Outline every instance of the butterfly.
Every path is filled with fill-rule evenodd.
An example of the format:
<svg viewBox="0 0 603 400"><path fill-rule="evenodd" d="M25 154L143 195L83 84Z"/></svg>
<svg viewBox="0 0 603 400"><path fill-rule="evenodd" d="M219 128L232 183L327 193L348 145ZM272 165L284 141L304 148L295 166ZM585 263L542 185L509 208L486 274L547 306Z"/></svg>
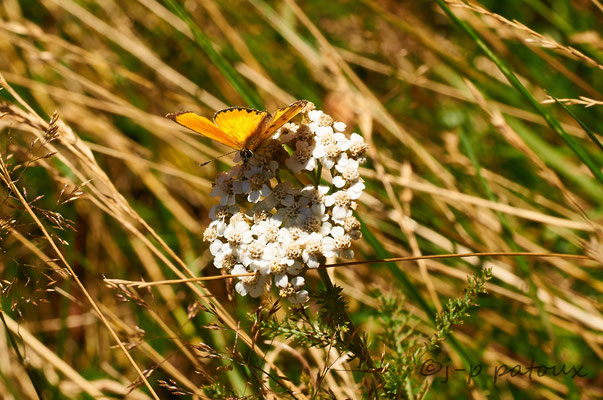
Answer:
<svg viewBox="0 0 603 400"><path fill-rule="evenodd" d="M307 104L307 100L299 100L286 107L280 108L273 114L265 111L242 107L232 107L217 111L214 115L213 122L207 118L190 111L166 114L166 116L179 124L200 134L239 151L241 158L245 163L269 136L270 137L281 127L302 111Z"/></svg>

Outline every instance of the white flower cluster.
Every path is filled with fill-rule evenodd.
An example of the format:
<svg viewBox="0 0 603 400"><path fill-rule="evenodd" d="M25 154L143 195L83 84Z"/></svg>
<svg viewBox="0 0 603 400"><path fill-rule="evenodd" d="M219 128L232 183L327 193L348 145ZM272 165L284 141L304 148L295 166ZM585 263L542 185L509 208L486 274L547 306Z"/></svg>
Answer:
<svg viewBox="0 0 603 400"><path fill-rule="evenodd" d="M212 208L209 215L212 221L204 233L204 240L210 242L210 250L216 267L232 274L255 273L251 276L240 277L234 289L242 295L260 296L272 282L278 287L280 296L288 298L292 303L302 303L308 300L308 292L304 290L305 280L300 274L307 268L316 268L330 258L352 258L354 253L351 248L352 240L360 238L360 223L352 214L365 186L358 170L359 165L365 161L366 144L361 136L355 133L348 138L344 133L346 125L317 110L307 110L314 107L310 103L302 115L302 124L288 123L281 128L272 139L267 140L246 163L238 163L229 171L218 174L211 195L220 198L220 204Z"/></svg>

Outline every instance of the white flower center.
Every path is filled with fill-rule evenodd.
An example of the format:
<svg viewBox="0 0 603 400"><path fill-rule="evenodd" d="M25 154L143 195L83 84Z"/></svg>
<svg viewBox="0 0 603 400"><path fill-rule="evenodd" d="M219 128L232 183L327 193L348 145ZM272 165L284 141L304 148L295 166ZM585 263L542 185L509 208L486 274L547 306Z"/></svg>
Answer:
<svg viewBox="0 0 603 400"><path fill-rule="evenodd" d="M352 156L352 157L357 158L363 155L368 150L368 146L366 143L362 142L353 142L349 149L349 151Z"/></svg>
<svg viewBox="0 0 603 400"><path fill-rule="evenodd" d="M341 191L334 194L334 203L336 206L345 207L349 207L351 204L351 199L348 194L344 191Z"/></svg>
<svg viewBox="0 0 603 400"><path fill-rule="evenodd" d="M358 180L360 176L358 171L355 167L348 166L343 170L342 175L345 180L349 182Z"/></svg>
<svg viewBox="0 0 603 400"><path fill-rule="evenodd" d="M234 225L238 223L239 222L246 222L246 217L244 213L240 212L238 212L232 216L230 220L230 224Z"/></svg>
<svg viewBox="0 0 603 400"><path fill-rule="evenodd" d="M262 186L264 182L265 181L264 176L262 173L258 173L253 175L249 178L251 189L252 190L259 190Z"/></svg>
<svg viewBox="0 0 603 400"><path fill-rule="evenodd" d="M228 254L224 256L222 262L222 266L227 270L228 270L232 269L235 265L237 261L235 256L232 254Z"/></svg>
<svg viewBox="0 0 603 400"><path fill-rule="evenodd" d="M230 245L234 247L235 247L239 245L242 241L243 237L242 237L241 233L237 232L232 232L229 238L227 238Z"/></svg>
<svg viewBox="0 0 603 400"><path fill-rule="evenodd" d="M257 273L255 275L242 277L241 280L244 284L249 285L254 285L259 279L259 273L255 272Z"/></svg>
<svg viewBox="0 0 603 400"><path fill-rule="evenodd" d="M306 147L308 148L298 148L294 153L295 160L300 164L304 164L309 160L312 155L312 152L310 147Z"/></svg>
<svg viewBox="0 0 603 400"><path fill-rule="evenodd" d="M308 199L309 203L309 205L313 205L322 202L324 198L324 195L320 193L317 189L314 188L310 190L306 190L302 191L302 195Z"/></svg>
<svg viewBox="0 0 603 400"><path fill-rule="evenodd" d="M345 231L348 232L360 230L361 226L359 221L353 216L349 216L345 218L343 226Z"/></svg>
<svg viewBox="0 0 603 400"><path fill-rule="evenodd" d="M203 236L203 240L207 242L213 242L216 238L217 240L218 235L216 226L210 226L204 231Z"/></svg>
<svg viewBox="0 0 603 400"><path fill-rule="evenodd" d="M286 216L291 219L296 218L299 213L299 209L300 205L298 204L293 204L295 205L286 208Z"/></svg>
<svg viewBox="0 0 603 400"><path fill-rule="evenodd" d="M289 186L285 184L280 184L276 186L272 192L273 195L276 201L280 203L289 193Z"/></svg>
<svg viewBox="0 0 603 400"><path fill-rule="evenodd" d="M301 245L295 242L291 242L286 245L285 253L286 257L291 259L295 259L299 258L302 254L302 250Z"/></svg>
<svg viewBox="0 0 603 400"><path fill-rule="evenodd" d="M248 251L251 258L257 259L261 259L263 255L264 249L264 245L258 241L254 241L256 242L252 242L247 248L247 252Z"/></svg>
<svg viewBox="0 0 603 400"><path fill-rule="evenodd" d="M287 270L288 266L286 264L281 262L281 260L273 259L270 264L270 268L271 272L275 274L279 274L283 273Z"/></svg>
<svg viewBox="0 0 603 400"><path fill-rule="evenodd" d="M218 220L222 220L222 221L228 217L229 216L228 207L226 206L218 206L215 211L215 219Z"/></svg>
<svg viewBox="0 0 603 400"><path fill-rule="evenodd" d="M286 298L294 296L296 294L297 290L289 283L286 288L281 288L279 291L279 296L283 298Z"/></svg>
<svg viewBox="0 0 603 400"><path fill-rule="evenodd" d="M259 223L260 222L265 221L269 218L267 217L271 214L267 211L268 210L262 209L258 210L255 210L253 214L253 220L255 224Z"/></svg>
<svg viewBox="0 0 603 400"><path fill-rule="evenodd" d="M265 232L264 232L266 239L270 242L274 242L278 240L279 229L276 227L271 225L267 227Z"/></svg>
<svg viewBox="0 0 603 400"><path fill-rule="evenodd" d="M341 235L343 236L336 237L335 240L335 247L339 250L343 250L347 249L351 247L351 239L350 237L346 235Z"/></svg>
<svg viewBox="0 0 603 400"><path fill-rule="evenodd" d="M324 134L321 138L320 140L321 144L328 148L329 147L337 144L335 137L331 134Z"/></svg>
<svg viewBox="0 0 603 400"><path fill-rule="evenodd" d="M319 232L321 228L322 224L321 218L317 216L312 216L308 218L307 219L304 224L302 229L305 231L310 233L315 232Z"/></svg>
<svg viewBox="0 0 603 400"><path fill-rule="evenodd" d="M319 120L319 125L324 126L330 126L332 125L334 121L332 117L326 114L322 114L322 115Z"/></svg>
<svg viewBox="0 0 603 400"><path fill-rule="evenodd" d="M341 148L336 144L332 144L328 146L326 150L326 153L328 157L333 159L337 157L338 157L341 152Z"/></svg>
<svg viewBox="0 0 603 400"><path fill-rule="evenodd" d="M316 239L311 239L306 242L305 247L306 250L309 255L312 255L317 256L322 254L322 245L320 240Z"/></svg>
<svg viewBox="0 0 603 400"><path fill-rule="evenodd" d="M295 240L297 240L301 238L303 231L298 227L292 227L290 230L290 234L292 239Z"/></svg>
<svg viewBox="0 0 603 400"><path fill-rule="evenodd" d="M308 125L302 124L304 125L300 125L298 129L297 128L296 137L300 140L305 141L307 142L313 139L314 135L314 133L313 133Z"/></svg>

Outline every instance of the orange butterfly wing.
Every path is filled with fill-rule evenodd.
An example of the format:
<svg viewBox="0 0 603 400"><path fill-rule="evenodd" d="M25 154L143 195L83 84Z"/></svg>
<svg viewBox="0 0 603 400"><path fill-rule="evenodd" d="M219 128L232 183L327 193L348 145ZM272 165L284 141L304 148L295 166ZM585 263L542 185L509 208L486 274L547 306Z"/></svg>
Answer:
<svg viewBox="0 0 603 400"><path fill-rule="evenodd" d="M265 139L271 136L281 127L297 115L306 106L307 102L306 100L300 100L293 103L286 107L278 109L274 114L269 126L257 137L257 140L247 147L253 151L258 148Z"/></svg>
<svg viewBox="0 0 603 400"><path fill-rule="evenodd" d="M171 119L179 124L200 134L237 150L241 150L243 147L243 142L238 140L238 136L233 135L220 129L208 119L193 112L185 111L187 112L171 113L166 115L166 117Z"/></svg>
<svg viewBox="0 0 603 400"><path fill-rule="evenodd" d="M235 139L242 144L242 148L253 150L252 145L265 130L269 121L273 118L267 111L260 111L253 109L241 107L231 107L217 112L214 116L214 123L224 132Z"/></svg>
<svg viewBox="0 0 603 400"><path fill-rule="evenodd" d="M183 126L218 142L237 150L247 149L254 151L260 146L265 139L274 134L277 130L300 112L308 102L304 100L300 100L286 107L278 109L273 117L269 112L241 107L232 107L215 112L213 124L209 119L189 111L184 112L167 114L166 117L171 119Z"/></svg>

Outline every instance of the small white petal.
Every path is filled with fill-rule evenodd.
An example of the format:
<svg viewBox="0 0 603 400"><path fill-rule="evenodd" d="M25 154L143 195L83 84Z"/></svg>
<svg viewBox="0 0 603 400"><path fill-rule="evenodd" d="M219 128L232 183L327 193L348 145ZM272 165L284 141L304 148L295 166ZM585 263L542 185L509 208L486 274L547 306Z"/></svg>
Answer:
<svg viewBox="0 0 603 400"><path fill-rule="evenodd" d="M345 207L339 206L335 206L333 209L332 214L333 220L342 220L346 218L348 213L348 209Z"/></svg>
<svg viewBox="0 0 603 400"><path fill-rule="evenodd" d="M241 281L237 282L235 286L235 290L242 296L246 296L248 293L247 287L241 282L239 282Z"/></svg>
<svg viewBox="0 0 603 400"><path fill-rule="evenodd" d="M305 281L303 277L299 276L292 278L291 281L292 286L296 289L299 289L305 285Z"/></svg>
<svg viewBox="0 0 603 400"><path fill-rule="evenodd" d="M321 158L325 156L326 154L326 147L322 145L317 145L313 151L312 152L312 156L315 158Z"/></svg>
<svg viewBox="0 0 603 400"><path fill-rule="evenodd" d="M360 180L359 180L350 185L348 189L347 193L350 198L350 199L355 200L359 198L365 188L365 184Z"/></svg>
<svg viewBox="0 0 603 400"><path fill-rule="evenodd" d="M237 275L249 273L241 264L236 264L231 271L232 276L233 275Z"/></svg>
<svg viewBox="0 0 603 400"><path fill-rule="evenodd" d="M332 225L328 222L324 222L321 227L320 232L320 233L322 236L326 236L330 234L332 229Z"/></svg>
<svg viewBox="0 0 603 400"><path fill-rule="evenodd" d="M340 132L344 132L346 128L346 124L338 121L333 124L334 129Z"/></svg>
<svg viewBox="0 0 603 400"><path fill-rule="evenodd" d="M246 231L243 235L241 242L245 244L248 244L252 242L253 240L253 236L251 232L252 231Z"/></svg>
<svg viewBox="0 0 603 400"><path fill-rule="evenodd" d="M308 267L308 268L313 269L317 268L321 265L320 264L316 258L314 257L307 259L306 263Z"/></svg>
<svg viewBox="0 0 603 400"><path fill-rule="evenodd" d="M331 232L331 236L334 238L341 236L343 236L345 232L343 228L344 227L337 226L333 228Z"/></svg>
<svg viewBox="0 0 603 400"><path fill-rule="evenodd" d="M303 167L301 164L296 161L294 157L290 157L285 161L285 165L291 170L297 173L301 172L301 170Z"/></svg>
<svg viewBox="0 0 603 400"><path fill-rule="evenodd" d="M248 255L249 254L242 254L241 256L240 254L239 260L244 266L248 268L252 271L254 271L256 270L254 265L252 265L253 261Z"/></svg>
<svg viewBox="0 0 603 400"><path fill-rule="evenodd" d="M336 162L332 159L327 157L323 157L321 161L323 165L323 167L329 170L330 170L334 167L335 163Z"/></svg>
<svg viewBox="0 0 603 400"><path fill-rule="evenodd" d="M312 121L317 121L322 117L323 113L322 111L318 110L312 110L308 112L308 118Z"/></svg>
<svg viewBox="0 0 603 400"><path fill-rule="evenodd" d="M283 205L288 207L292 206L295 202L295 200L293 196L291 195L287 195L281 202Z"/></svg>
<svg viewBox="0 0 603 400"><path fill-rule="evenodd" d="M221 188L217 185L215 186L214 186L210 193L210 197L215 197L222 194L221 192L222 192Z"/></svg>
<svg viewBox="0 0 603 400"><path fill-rule="evenodd" d="M342 188L344 185L345 187L346 182L344 178L338 175L333 178L333 184L338 188Z"/></svg>
<svg viewBox="0 0 603 400"><path fill-rule="evenodd" d="M251 191L253 192L249 193L248 197L247 197L249 202L252 203L256 203L259 201L260 197L260 192L258 191Z"/></svg>
<svg viewBox="0 0 603 400"><path fill-rule="evenodd" d="M274 281L275 285L283 288L287 286L288 282L288 276L285 274L279 274L275 276Z"/></svg>
<svg viewBox="0 0 603 400"><path fill-rule="evenodd" d="M217 239L213 241L210 246L210 253L214 256L216 256L222 248L223 242Z"/></svg>
<svg viewBox="0 0 603 400"><path fill-rule="evenodd" d="M328 236L321 241L323 253L324 256L328 258L332 257L336 255L335 250L335 241L332 237Z"/></svg>
<svg viewBox="0 0 603 400"><path fill-rule="evenodd" d="M271 217L280 224L282 224L285 218L287 213L287 209L285 208L281 208Z"/></svg>
<svg viewBox="0 0 603 400"><path fill-rule="evenodd" d="M354 142L364 142L364 138L360 135L354 132L354 133L351 134L350 140Z"/></svg>
<svg viewBox="0 0 603 400"><path fill-rule="evenodd" d="M307 290L302 290L298 292L297 291L296 295L290 298L290 302L294 304L301 304L307 302L309 299L309 294Z"/></svg>
<svg viewBox="0 0 603 400"><path fill-rule="evenodd" d="M351 249L341 250L341 257L347 259L352 259L354 256L354 251Z"/></svg>
<svg viewBox="0 0 603 400"><path fill-rule="evenodd" d="M271 190L269 186L265 184L263 184L261 189L260 190L261 195L265 197L269 195L271 192Z"/></svg>
<svg viewBox="0 0 603 400"><path fill-rule="evenodd" d="M313 171L316 166L316 160L313 158L309 158L307 163L305 167L306 170Z"/></svg>
<svg viewBox="0 0 603 400"><path fill-rule="evenodd" d="M267 275L270 274L271 270L270 269L270 265L267 263L258 263L259 265L258 271L263 275Z"/></svg>
<svg viewBox="0 0 603 400"><path fill-rule="evenodd" d="M338 142L339 148L340 146L341 151L346 151L351 147L352 143L351 141L344 137L341 141Z"/></svg>

